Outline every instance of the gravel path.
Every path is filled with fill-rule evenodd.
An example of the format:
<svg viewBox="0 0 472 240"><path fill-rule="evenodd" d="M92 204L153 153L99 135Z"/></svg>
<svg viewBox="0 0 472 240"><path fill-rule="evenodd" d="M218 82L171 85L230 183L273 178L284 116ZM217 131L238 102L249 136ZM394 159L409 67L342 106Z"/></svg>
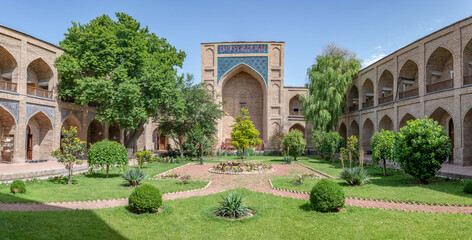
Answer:
<svg viewBox="0 0 472 240"><path fill-rule="evenodd" d="M175 169L170 173L184 174L189 175L194 179L199 179L212 181L206 188L181 192L164 194L163 199L168 200L200 196L217 193L237 188L244 188L255 191L285 197L309 200L309 195L305 193L292 192L273 189L269 181L273 176L288 175L295 176L296 174L315 173L309 169L298 164L286 165L274 165L277 171L269 173L253 175L237 175L215 174L208 171L214 164L196 165L191 164ZM107 208L111 207L124 206L128 204L128 199L124 198L123 199L101 200L92 201L74 202L36 203L0 203L0 211L39 211L62 210L89 209ZM372 208L422 212L445 213L453 213L472 214L472 207L458 206L442 206L384 201L362 199L346 198L346 206L352 206ZM322 177L322 175L315 172L316 175Z"/></svg>

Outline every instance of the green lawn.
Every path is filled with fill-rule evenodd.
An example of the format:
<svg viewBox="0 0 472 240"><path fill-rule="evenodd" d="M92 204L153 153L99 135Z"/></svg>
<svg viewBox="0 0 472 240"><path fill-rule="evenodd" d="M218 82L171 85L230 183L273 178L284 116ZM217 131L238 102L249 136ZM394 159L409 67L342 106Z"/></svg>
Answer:
<svg viewBox="0 0 472 240"><path fill-rule="evenodd" d="M93 210L33 212L0 212L0 239L470 239L471 215L422 213L349 207L342 213L317 213L308 209L307 201L242 190L246 197L246 204L259 212L254 218L233 222L216 218L211 215L211 211L221 199L220 195L225 193L193 198L164 201L164 212L159 214L151 214L135 215L130 213L123 207Z"/></svg>
<svg viewBox="0 0 472 240"><path fill-rule="evenodd" d="M410 201L432 203L467 204L472 204L472 194L467 194L463 192L463 183L456 181L448 181L441 179L432 180L430 184L421 184L417 183L416 179L405 173L395 172L391 170L387 173L391 174L386 177L382 176L382 169L377 167L365 166L371 178L371 182L363 186L358 186L354 187L346 185L343 180L337 178L341 171L341 164L328 162L318 158L312 158L299 161L300 164L312 167L323 172L327 173L336 178L333 180L341 184L347 196L354 197L382 199L387 200ZM274 187L309 192L318 179L306 179L302 185L297 186L291 183L293 179L282 177L272 179Z"/></svg>
<svg viewBox="0 0 472 240"><path fill-rule="evenodd" d="M62 184L53 183L45 180L40 182L27 184L27 193L15 195L10 193L9 186L0 186L0 202L45 202L68 201L78 201L120 198L128 197L134 189L126 186L127 182L122 179L117 169L110 170L110 178L105 178L104 171L100 171L93 174L83 174L73 177L78 180L78 184L70 186ZM209 182L201 181L192 181L188 184L182 184L180 180L144 180L143 183L151 184L157 187L164 193L195 189L204 187ZM173 168L183 165L184 164L174 164L152 163L144 166L143 169L147 174L147 178L151 178L158 174Z"/></svg>

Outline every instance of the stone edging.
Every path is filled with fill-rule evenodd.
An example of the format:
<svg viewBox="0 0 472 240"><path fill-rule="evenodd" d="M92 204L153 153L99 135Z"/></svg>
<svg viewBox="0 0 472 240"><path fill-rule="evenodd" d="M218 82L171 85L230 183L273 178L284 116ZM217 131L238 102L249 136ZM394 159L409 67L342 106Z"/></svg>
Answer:
<svg viewBox="0 0 472 240"><path fill-rule="evenodd" d="M278 170L274 168L268 171L264 171L244 172L222 172L214 170L211 167L208 171L211 173L218 174L235 175L246 175L263 174L272 173L276 171Z"/></svg>
<svg viewBox="0 0 472 240"><path fill-rule="evenodd" d="M380 202L389 203L404 204L415 205L432 206L453 207L472 207L472 204L450 204L430 203L416 202L406 201L386 200L367 198L347 197L346 197L346 199L357 200L369 201ZM277 188L273 186L271 179L268 179L271 188L275 190L281 191L288 192L303 194L309 195L310 193L306 192L293 190L283 189Z"/></svg>
<svg viewBox="0 0 472 240"><path fill-rule="evenodd" d="M191 192L203 190L207 189L211 184L212 182L212 180L210 180L207 185L202 188L188 190L173 192L163 194L163 195L170 194L175 194L182 193Z"/></svg>
<svg viewBox="0 0 472 240"><path fill-rule="evenodd" d="M298 164L311 170L327 178L334 178L334 177L330 175L315 169L311 167L307 166L303 164L298 163Z"/></svg>
<svg viewBox="0 0 472 240"><path fill-rule="evenodd" d="M176 170L177 169L182 168L188 165L192 165L194 163L187 163L187 164L173 168L161 173L156 175L152 178L150 178L148 179L155 180L160 180L160 178L159 177L168 173Z"/></svg>

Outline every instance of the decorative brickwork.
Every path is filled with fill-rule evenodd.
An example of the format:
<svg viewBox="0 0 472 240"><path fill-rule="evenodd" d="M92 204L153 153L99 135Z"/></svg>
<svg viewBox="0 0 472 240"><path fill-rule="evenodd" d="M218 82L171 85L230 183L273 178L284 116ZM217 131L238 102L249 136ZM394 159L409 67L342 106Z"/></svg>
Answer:
<svg viewBox="0 0 472 240"><path fill-rule="evenodd" d="M238 54L257 53L267 53L268 51L268 45L266 44L244 44L240 45L219 45L218 48L218 54Z"/></svg>
<svg viewBox="0 0 472 240"><path fill-rule="evenodd" d="M19 105L19 103L15 101L12 101L4 99L0 99L0 105L2 106L9 112L14 116L16 122L18 123Z"/></svg>
<svg viewBox="0 0 472 240"><path fill-rule="evenodd" d="M247 65L257 71L263 78L267 85L268 65L268 58L264 56L260 57L218 57L218 75L217 77L218 83L223 75L230 70L236 66L242 63Z"/></svg>
<svg viewBox="0 0 472 240"><path fill-rule="evenodd" d="M26 106L27 106L26 111L26 123L28 122L29 118L39 111L41 111L49 118L51 122L53 127L54 127L54 118L55 114L54 107L51 107L40 105L31 104L27 103Z"/></svg>

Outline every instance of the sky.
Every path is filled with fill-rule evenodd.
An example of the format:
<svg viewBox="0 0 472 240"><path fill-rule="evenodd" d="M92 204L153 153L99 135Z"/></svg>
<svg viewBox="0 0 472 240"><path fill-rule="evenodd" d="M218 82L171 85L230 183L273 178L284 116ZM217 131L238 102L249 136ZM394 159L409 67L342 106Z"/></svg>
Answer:
<svg viewBox="0 0 472 240"><path fill-rule="evenodd" d="M123 12L132 16L160 37L164 37L177 48L186 52L187 56L180 72L195 74L195 81L201 81L201 53L200 44L204 42L233 41L285 41L285 74L284 78L286 86L303 86L307 81L306 72L325 45L333 43L354 51L366 66L404 46L437 30L472 15L472 0L445 1L434 0L384 1L315 1L281 0L260 1L256 0L232 1L194 1L170 1L110 0L50 1L0 0L1 11L0 24L12 28L48 42L58 45L73 22L87 23L92 19L104 14L112 16L117 12Z"/></svg>

